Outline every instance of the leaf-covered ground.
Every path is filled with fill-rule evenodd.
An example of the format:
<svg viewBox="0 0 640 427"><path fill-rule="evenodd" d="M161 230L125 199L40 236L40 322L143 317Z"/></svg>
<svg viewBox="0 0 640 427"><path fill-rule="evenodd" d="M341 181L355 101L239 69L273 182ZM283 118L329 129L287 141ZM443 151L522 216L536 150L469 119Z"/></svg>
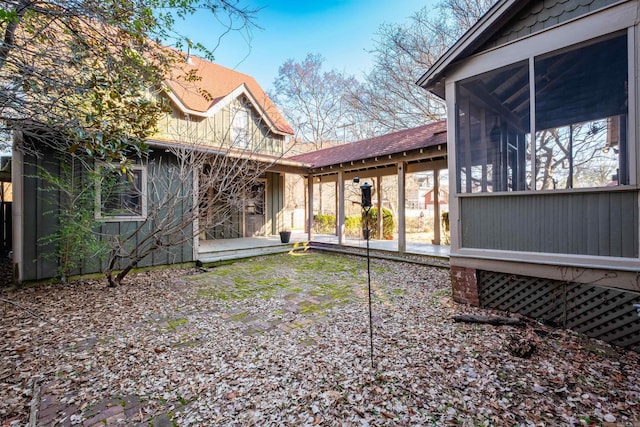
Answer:
<svg viewBox="0 0 640 427"><path fill-rule="evenodd" d="M451 301L448 270L372 259L374 368L370 358L366 259L307 252L303 255L279 255L246 260L197 272L190 270L165 270L132 275L125 286L110 290L103 281L86 281L63 285L46 285L2 292L0 296L21 306L0 301L0 426L24 426L37 408L39 425L177 425L181 426L246 425L464 425L544 426L557 425L640 425L640 356L564 330L558 330L530 321L523 328L455 323L450 318L457 314L500 314L458 305ZM535 350L528 359L514 355L522 347Z"/></svg>

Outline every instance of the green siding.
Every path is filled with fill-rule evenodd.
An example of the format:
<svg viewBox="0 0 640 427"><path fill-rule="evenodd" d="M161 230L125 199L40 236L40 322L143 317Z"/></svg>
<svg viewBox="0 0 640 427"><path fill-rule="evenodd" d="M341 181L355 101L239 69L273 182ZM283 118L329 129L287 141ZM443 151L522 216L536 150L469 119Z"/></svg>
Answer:
<svg viewBox="0 0 640 427"><path fill-rule="evenodd" d="M284 146L284 136L270 132L264 117L251 107L246 99L239 98L218 111L214 116L205 118L194 116L187 117L173 104L171 111L159 120L157 138L179 141L185 143L206 145L226 150L231 147L231 137L230 130L232 123L232 108L243 108L249 112L249 120L247 132L250 136L250 150L255 153L279 156L283 154Z"/></svg>
<svg viewBox="0 0 640 427"><path fill-rule="evenodd" d="M284 176L278 173L267 173L268 208L266 221L268 226L266 230L266 234L276 235L283 228L282 213L284 206Z"/></svg>
<svg viewBox="0 0 640 427"><path fill-rule="evenodd" d="M57 162L49 160L54 156L49 155L36 158L25 156L24 175L24 187L23 264L23 280L39 280L57 277L57 261L46 259L45 254L53 252L53 247L49 245L42 245L41 239L56 231L57 225L56 215L49 213L55 208L58 195L51 192L41 191L45 184L36 176L38 167L43 167L54 174L59 173L60 168ZM192 239L187 243L172 248L168 251L160 250L142 260L138 265L139 267L160 265L193 261ZM99 232L106 236L128 233L135 229L140 223L135 221L119 221L117 222L104 222L99 228ZM106 267L106 260L89 259L82 262L81 268L77 269L74 274L98 273ZM159 164L166 170L173 160L167 153L157 154L152 161L157 160L159 155L164 157ZM133 238L133 244L138 244L144 235L144 231Z"/></svg>
<svg viewBox="0 0 640 427"><path fill-rule="evenodd" d="M462 248L473 248L533 252L637 258L639 253L638 246L638 191L611 191L549 194L466 197L460 198L461 237Z"/></svg>

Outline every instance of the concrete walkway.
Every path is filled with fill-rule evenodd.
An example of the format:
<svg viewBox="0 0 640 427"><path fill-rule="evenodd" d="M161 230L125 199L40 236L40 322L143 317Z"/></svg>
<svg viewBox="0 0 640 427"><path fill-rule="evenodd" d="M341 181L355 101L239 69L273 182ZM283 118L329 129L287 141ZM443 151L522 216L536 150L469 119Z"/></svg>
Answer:
<svg viewBox="0 0 640 427"><path fill-rule="evenodd" d="M272 253L289 251L295 244L299 245L309 241L307 233L294 230L291 235L290 243L286 244L281 243L279 236L254 237L231 239L209 240L199 241L199 259L205 263L224 259L228 259ZM432 257L437 258L443 261L448 261L450 247L445 245L435 245L419 242L407 242L404 255L412 255ZM318 243L324 247L347 250L350 248L365 249L367 242L363 239L351 237L346 237L342 245L338 244L338 236L332 235L321 235L315 234L310 242L311 244ZM398 240L369 240L370 249L387 253L391 256L402 256L398 252Z"/></svg>

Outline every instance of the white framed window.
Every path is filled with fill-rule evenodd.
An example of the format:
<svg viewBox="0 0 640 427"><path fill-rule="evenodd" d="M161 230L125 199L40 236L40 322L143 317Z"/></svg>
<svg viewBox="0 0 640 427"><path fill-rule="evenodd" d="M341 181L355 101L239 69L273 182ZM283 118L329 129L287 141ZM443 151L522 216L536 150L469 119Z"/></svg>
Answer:
<svg viewBox="0 0 640 427"><path fill-rule="evenodd" d="M250 148L249 116L249 112L245 109L241 108L234 108L232 113L231 128L230 134L232 147L243 149Z"/></svg>
<svg viewBox="0 0 640 427"><path fill-rule="evenodd" d="M123 171L120 165L100 162L96 164L96 218L111 221L129 221L142 220L147 217L147 168L143 165L133 165Z"/></svg>

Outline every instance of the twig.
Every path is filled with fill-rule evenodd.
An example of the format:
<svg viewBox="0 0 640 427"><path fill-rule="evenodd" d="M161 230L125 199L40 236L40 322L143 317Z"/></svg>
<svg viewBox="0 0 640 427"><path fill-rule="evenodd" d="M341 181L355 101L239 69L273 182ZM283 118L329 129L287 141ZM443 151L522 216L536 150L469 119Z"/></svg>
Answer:
<svg viewBox="0 0 640 427"><path fill-rule="evenodd" d="M28 423L26 427L34 427L37 425L38 417L40 402L41 391L40 380L36 378L33 383L33 396L30 405L30 414Z"/></svg>
<svg viewBox="0 0 640 427"><path fill-rule="evenodd" d="M44 322L50 323L52 323L45 319L44 319L32 311L13 301L2 298L0 298L0 302L3 302L17 307L20 309L25 311L33 317Z"/></svg>
<svg viewBox="0 0 640 427"><path fill-rule="evenodd" d="M523 320L517 318L507 317L496 317L476 315L459 315L457 316L453 316L453 320L456 322L477 323L484 324L497 325L501 325L520 326L524 324Z"/></svg>

